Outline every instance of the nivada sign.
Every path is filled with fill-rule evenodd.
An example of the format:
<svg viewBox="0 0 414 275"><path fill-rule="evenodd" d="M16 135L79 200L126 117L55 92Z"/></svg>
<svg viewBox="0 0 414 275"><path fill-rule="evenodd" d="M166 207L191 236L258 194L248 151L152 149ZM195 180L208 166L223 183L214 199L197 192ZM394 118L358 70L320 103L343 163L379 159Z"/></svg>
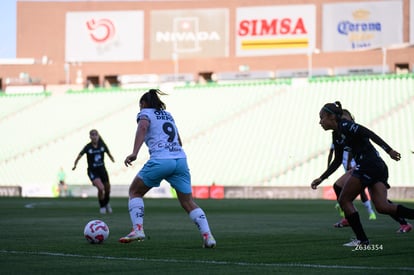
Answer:
<svg viewBox="0 0 414 275"><path fill-rule="evenodd" d="M315 42L315 5L293 5L291 6L272 6L254 7L238 8L236 14L236 56L253 56L264 55L287 54L308 53L314 48Z"/></svg>
<svg viewBox="0 0 414 275"><path fill-rule="evenodd" d="M228 56L228 9L195 9L193 10L159 10L151 12L151 22L150 26L151 30L150 59L171 59L174 54L180 59L187 58L224 57Z"/></svg>

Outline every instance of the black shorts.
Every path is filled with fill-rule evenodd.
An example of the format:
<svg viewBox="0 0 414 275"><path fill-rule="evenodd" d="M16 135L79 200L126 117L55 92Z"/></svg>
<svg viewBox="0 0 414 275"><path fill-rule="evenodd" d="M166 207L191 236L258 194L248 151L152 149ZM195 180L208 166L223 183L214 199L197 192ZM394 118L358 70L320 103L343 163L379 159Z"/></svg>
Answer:
<svg viewBox="0 0 414 275"><path fill-rule="evenodd" d="M89 177L91 181L96 180L94 179L100 178L103 184L109 183L109 177L106 168L103 166L100 167L90 168L87 169L88 178Z"/></svg>
<svg viewBox="0 0 414 275"><path fill-rule="evenodd" d="M375 160L365 161L357 164L355 168L352 173L352 176L359 178L364 188L371 186L376 183L380 182L384 183L388 190L390 186L388 183L388 178L389 174L387 165L385 163L382 159L377 159Z"/></svg>

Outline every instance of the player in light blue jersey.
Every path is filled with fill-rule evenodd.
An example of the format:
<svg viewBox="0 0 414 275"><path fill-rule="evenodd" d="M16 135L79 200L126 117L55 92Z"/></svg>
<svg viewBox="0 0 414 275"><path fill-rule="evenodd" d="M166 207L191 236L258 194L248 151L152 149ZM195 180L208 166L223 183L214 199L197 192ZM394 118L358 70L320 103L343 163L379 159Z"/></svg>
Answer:
<svg viewBox="0 0 414 275"><path fill-rule="evenodd" d="M143 197L152 187L159 187L162 180L166 180L176 191L178 199L181 205L197 226L203 239L203 247L208 248L215 248L216 242L211 232L205 213L194 201L192 196L191 179L186 157L179 134L172 115L167 111L164 103L160 100L159 95L166 95L158 89L151 89L140 98L140 111L137 117L138 124L132 153L126 157L124 162L126 166L130 166L134 160L135 161L144 141L149 150L150 158L138 173L131 183L129 190L129 211L133 229L128 235L119 239L120 243L128 243L137 240L145 240L143 224L144 218L144 204Z"/></svg>

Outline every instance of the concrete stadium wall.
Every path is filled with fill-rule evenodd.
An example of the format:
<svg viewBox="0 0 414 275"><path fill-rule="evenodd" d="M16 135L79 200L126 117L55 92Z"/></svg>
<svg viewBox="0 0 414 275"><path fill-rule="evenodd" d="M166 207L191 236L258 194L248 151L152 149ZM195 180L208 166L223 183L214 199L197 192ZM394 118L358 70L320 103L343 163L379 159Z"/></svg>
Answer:
<svg viewBox="0 0 414 275"><path fill-rule="evenodd" d="M239 65L248 65L251 71L307 68L308 60L306 55L291 55L240 57L235 57L235 26L236 8L252 6L314 4L316 7L316 48L322 48L322 3L339 3L345 1L329 0L303 1L279 0L248 0L244 1L234 0L221 1L213 0L209 1L119 1L51 2L17 1L17 58L23 58L30 57L39 59L46 54L53 63L45 65L40 64L28 65L1 65L3 84L6 77L16 77L22 72L26 72L48 84L61 84L66 82L65 69L65 14L70 11L117 11L140 10L144 12L144 26L150 25L150 12L156 10L183 9L224 8L229 9L229 57L223 58L201 58L179 60L180 72L193 72L196 79L200 72L215 72L238 71ZM149 27L144 29L144 37L149 39L144 42L144 60L140 62L116 62L94 63L73 64L70 70L70 79L74 80L78 69L82 69L84 78L89 75L98 76L101 80L107 75L156 73L157 74L167 74L173 72L173 65L171 60L150 60ZM375 51L341 52L321 53L313 56L313 68L323 68L357 66L381 65L382 59L382 53L380 49ZM391 50L387 54L387 64L392 72L396 63L414 63L414 48ZM409 41L409 0L403 0L403 41ZM357 0L348 0L347 2L361 2Z"/></svg>
<svg viewBox="0 0 414 275"><path fill-rule="evenodd" d="M322 186L316 190L313 190L309 187L260 187L238 186L226 186L224 187L218 186L223 191L217 196L211 192L214 187L208 186L193 186L193 196L197 199L320 199L335 200L334 192L331 186ZM388 190L388 199L395 200L413 200L414 196L414 187L394 187ZM97 189L91 185L71 185L69 194L74 197L97 197ZM173 198L174 194L168 184L163 184L158 188L154 188L145 196L148 198ZM0 197L25 197L31 194L22 194L22 188L17 186L0 186ZM112 185L111 197L128 197L129 185Z"/></svg>

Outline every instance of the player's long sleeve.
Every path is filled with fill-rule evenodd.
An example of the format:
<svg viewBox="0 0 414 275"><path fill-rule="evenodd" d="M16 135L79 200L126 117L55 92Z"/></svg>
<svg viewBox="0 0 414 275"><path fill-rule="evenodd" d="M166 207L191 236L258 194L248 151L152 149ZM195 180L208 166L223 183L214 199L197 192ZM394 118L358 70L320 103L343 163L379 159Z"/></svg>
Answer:
<svg viewBox="0 0 414 275"><path fill-rule="evenodd" d="M379 146L386 152L389 153L392 149L392 147L387 144L384 140L372 131L365 127L361 125L360 124L356 131L359 135L367 137Z"/></svg>
<svg viewBox="0 0 414 275"><path fill-rule="evenodd" d="M327 169L320 177L321 180L325 180L327 178L338 169L342 162L343 150L338 150L336 147L335 149L335 156L333 162L329 165Z"/></svg>

